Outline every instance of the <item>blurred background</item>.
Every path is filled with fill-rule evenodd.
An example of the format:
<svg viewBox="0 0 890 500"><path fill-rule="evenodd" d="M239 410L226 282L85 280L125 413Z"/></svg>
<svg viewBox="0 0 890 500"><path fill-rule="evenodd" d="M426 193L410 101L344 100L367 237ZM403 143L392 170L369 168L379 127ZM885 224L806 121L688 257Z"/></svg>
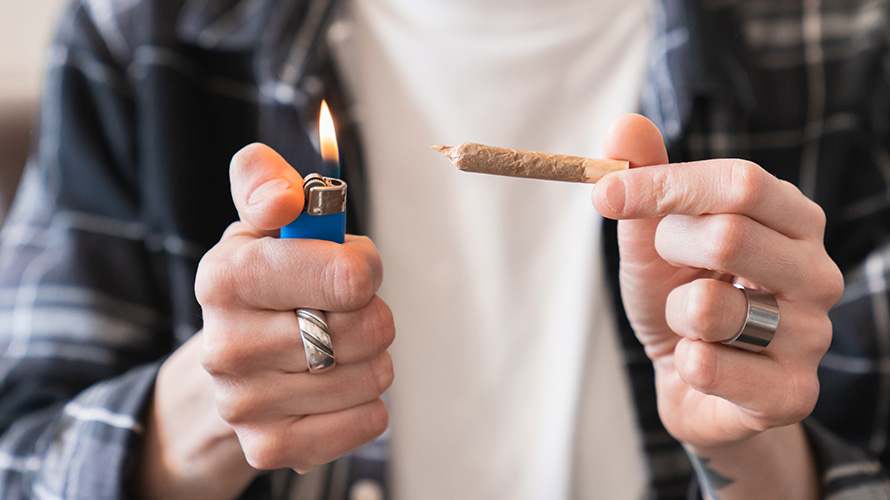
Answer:
<svg viewBox="0 0 890 500"><path fill-rule="evenodd" d="M5 216L34 137L34 130L46 48L50 42L57 15L67 0L0 0L0 224Z"/></svg>

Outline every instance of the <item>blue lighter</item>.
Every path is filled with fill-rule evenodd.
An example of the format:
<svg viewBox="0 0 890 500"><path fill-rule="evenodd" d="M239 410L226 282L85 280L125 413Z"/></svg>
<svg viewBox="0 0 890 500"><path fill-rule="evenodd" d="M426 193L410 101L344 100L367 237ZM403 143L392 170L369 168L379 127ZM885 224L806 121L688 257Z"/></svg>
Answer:
<svg viewBox="0 0 890 500"><path fill-rule="evenodd" d="M338 243L344 243L345 233L346 183L336 178L326 177L314 173L308 175L304 180L303 186L305 199L304 210L297 219L281 229L281 238L295 238L327 240Z"/></svg>
<svg viewBox="0 0 890 500"><path fill-rule="evenodd" d="M339 179L339 154L333 122L327 103L322 101L319 122L319 140L321 153L324 164L324 175L317 173L310 174L305 177L303 186L305 199L303 212L291 223L281 229L281 238L317 239L343 243L345 236L346 183Z"/></svg>

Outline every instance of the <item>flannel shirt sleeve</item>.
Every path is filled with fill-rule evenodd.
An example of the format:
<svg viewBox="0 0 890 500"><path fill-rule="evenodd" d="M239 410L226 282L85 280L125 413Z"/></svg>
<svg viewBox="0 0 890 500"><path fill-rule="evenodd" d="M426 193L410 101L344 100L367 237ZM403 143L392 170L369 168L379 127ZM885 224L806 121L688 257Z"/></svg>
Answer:
<svg viewBox="0 0 890 500"><path fill-rule="evenodd" d="M827 500L885 499L890 498L890 483L885 466L876 459L865 454L863 450L845 441L813 419L806 419L804 423L804 428L809 439L820 471L821 489L821 496Z"/></svg>
<svg viewBox="0 0 890 500"><path fill-rule="evenodd" d="M57 40L49 51L38 143L26 169L14 206L0 236L0 497L6 499L26 498L103 499L132 497L127 492L147 408L160 359L174 347L165 288L165 241L142 220L136 152L132 138L134 123L130 85L117 57L106 45L88 5L77 2L62 16Z"/></svg>
<svg viewBox="0 0 890 500"><path fill-rule="evenodd" d="M812 416L804 423L821 473L823 497L836 500L860 498L890 498L890 446L890 375L886 368L890 358L890 291L887 286L890 275L890 245L885 245L870 252L862 263L846 273L844 296L830 313L834 329L832 345L819 366L821 397Z"/></svg>

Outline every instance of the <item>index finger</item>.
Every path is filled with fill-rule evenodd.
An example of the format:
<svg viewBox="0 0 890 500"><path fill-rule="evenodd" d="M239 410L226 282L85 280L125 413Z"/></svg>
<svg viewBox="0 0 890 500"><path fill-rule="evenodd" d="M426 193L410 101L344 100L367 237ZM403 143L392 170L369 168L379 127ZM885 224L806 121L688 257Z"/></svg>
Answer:
<svg viewBox="0 0 890 500"><path fill-rule="evenodd" d="M199 265L199 272L205 278L196 280L196 293L203 307L262 309L281 311L303 307L328 311L349 311L365 305L379 289L383 278L382 261L372 241L365 236L348 235L343 245L321 240L261 238L239 221L228 228L220 242L209 251Z"/></svg>
<svg viewBox="0 0 890 500"><path fill-rule="evenodd" d="M797 187L777 178L754 163L739 159L717 159L694 162L641 167L609 174L597 183L593 196L594 206L603 216L616 219L643 219L675 214L690 215L719 214L723 213L744 215L774 230L794 239L821 238L825 217L820 207L803 195Z"/></svg>

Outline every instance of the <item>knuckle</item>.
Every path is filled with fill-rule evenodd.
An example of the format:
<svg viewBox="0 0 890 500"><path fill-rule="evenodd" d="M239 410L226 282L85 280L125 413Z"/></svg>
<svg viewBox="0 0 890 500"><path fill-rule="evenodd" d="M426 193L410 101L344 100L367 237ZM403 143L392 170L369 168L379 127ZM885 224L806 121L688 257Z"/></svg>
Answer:
<svg viewBox="0 0 890 500"><path fill-rule="evenodd" d="M291 470L292 470L298 474L303 475L309 474L317 468L317 465L305 464L296 464L290 466Z"/></svg>
<svg viewBox="0 0 890 500"><path fill-rule="evenodd" d="M236 373L241 366L244 366L248 358L244 350L240 349L230 341L234 336L233 334L220 332L209 334L206 331L202 339L201 363L202 367L212 376L219 377Z"/></svg>
<svg viewBox="0 0 890 500"><path fill-rule="evenodd" d="M672 179L667 171L660 169L656 169L652 171L651 186L654 206L656 207L656 213L663 214L670 212L672 206L677 202L675 190L671 189Z"/></svg>
<svg viewBox="0 0 890 500"><path fill-rule="evenodd" d="M829 308L833 307L839 302L843 295L845 287L844 277L837 265L832 261L828 271L829 275L825 280L826 284L822 289L825 293L825 300Z"/></svg>
<svg viewBox="0 0 890 500"><path fill-rule="evenodd" d="M823 235L827 224L827 215L821 206L810 200L808 204L810 208L810 213L811 225L820 237Z"/></svg>
<svg viewBox="0 0 890 500"><path fill-rule="evenodd" d="M218 247L214 247L204 255L199 262L196 274L195 287L196 298L198 302L202 307L206 307L220 304L226 295L225 291L230 289L225 285L231 277L225 271L225 266L221 265Z"/></svg>
<svg viewBox="0 0 890 500"><path fill-rule="evenodd" d="M288 461L288 448L284 443L284 439L278 439L274 433L256 432L257 433L250 432L246 438L241 438L241 443L245 458L252 467L259 470L270 470L290 467Z"/></svg>
<svg viewBox="0 0 890 500"><path fill-rule="evenodd" d="M819 396L820 386L814 370L813 373L791 375L788 379L787 392L785 396L786 405L781 424L787 424L799 422L803 420L811 414L814 409Z"/></svg>
<svg viewBox="0 0 890 500"><path fill-rule="evenodd" d="M772 416L766 417L758 416L760 417L753 418L747 426L756 433L763 433L773 428L783 426L782 421Z"/></svg>
<svg viewBox="0 0 890 500"><path fill-rule="evenodd" d="M372 364L373 376L372 380L376 383L374 388L377 396L382 394L392 385L394 378L394 370L391 356L385 352Z"/></svg>
<svg viewBox="0 0 890 500"><path fill-rule="evenodd" d="M697 341L690 344L684 365L680 371L684 380L691 386L697 390L706 394L712 394L717 386L719 381L718 367L714 350L715 346L708 343Z"/></svg>
<svg viewBox="0 0 890 500"><path fill-rule="evenodd" d="M200 363L205 371L214 376L224 373L223 368L226 364L224 359L225 355L224 343L217 341L215 335L212 335L205 331L202 341L202 347L200 359Z"/></svg>
<svg viewBox="0 0 890 500"><path fill-rule="evenodd" d="M309 473L315 470L316 466L310 465L294 465L290 467L295 472L299 474L304 475Z"/></svg>
<svg viewBox="0 0 890 500"><path fill-rule="evenodd" d="M699 338L709 338L709 333L717 330L721 325L721 319L718 313L722 308L722 302L718 299L717 286L714 282L701 280L693 283L690 289L690 296L686 306L690 332Z"/></svg>
<svg viewBox="0 0 890 500"><path fill-rule="evenodd" d="M340 310L355 310L367 304L376 293L376 289L372 266L356 252L344 247L340 247L328 265L326 272L327 281L332 284L330 301Z"/></svg>
<svg viewBox="0 0 890 500"><path fill-rule="evenodd" d="M744 255L745 249L744 245L747 235L747 226L743 217L725 214L711 217L710 237L711 241L707 250L707 257L716 269L723 270L730 268Z"/></svg>
<svg viewBox="0 0 890 500"><path fill-rule="evenodd" d="M257 278L261 275L260 265L268 259L260 240L246 245L242 245L232 253L226 263L224 272L227 278L226 284L240 303L245 304L249 302L248 298L256 295L265 289L265 280Z"/></svg>
<svg viewBox="0 0 890 500"><path fill-rule="evenodd" d="M813 264L805 270L804 278L807 285L807 297L812 305L822 312L830 310L841 300L845 289L845 281L842 272L825 252L823 248L817 249L817 255L809 259Z"/></svg>
<svg viewBox="0 0 890 500"><path fill-rule="evenodd" d="M223 252L215 247L202 258L197 271L195 290L197 300L203 307L220 306L229 306L237 302L242 302L246 291L257 285L258 280L247 278L256 275L256 268L262 256L258 254L260 250L258 245L249 244L241 246L231 252Z"/></svg>
<svg viewBox="0 0 890 500"><path fill-rule="evenodd" d="M356 383L357 394L361 394L361 402L370 402L380 397L390 386L394 379L394 374L391 359L388 353L384 353L365 364L362 369L361 376Z"/></svg>
<svg viewBox="0 0 890 500"><path fill-rule="evenodd" d="M818 324L809 330L808 343L809 341L811 351L820 358L827 352L831 344L833 336L833 325L826 315L820 319Z"/></svg>
<svg viewBox="0 0 890 500"><path fill-rule="evenodd" d="M372 300L372 310L373 318L370 322L373 327L370 334L372 345L378 348L382 351L390 347L394 341L396 333L393 314L388 305L381 299L375 296Z"/></svg>
<svg viewBox="0 0 890 500"><path fill-rule="evenodd" d="M362 441L370 441L379 436L387 429L389 422L388 410L382 400L378 399L368 404L364 405L363 414L361 420L363 429L362 436Z"/></svg>
<svg viewBox="0 0 890 500"><path fill-rule="evenodd" d="M769 174L758 165L747 160L737 159L730 166L729 204L736 213L746 213L761 203L765 185Z"/></svg>
<svg viewBox="0 0 890 500"><path fill-rule="evenodd" d="M218 413L222 419L231 425L242 425L251 421L255 415L257 406L251 401L249 396L240 395L233 397L218 395L223 391L228 392L228 390L222 389L217 389L217 409Z"/></svg>

